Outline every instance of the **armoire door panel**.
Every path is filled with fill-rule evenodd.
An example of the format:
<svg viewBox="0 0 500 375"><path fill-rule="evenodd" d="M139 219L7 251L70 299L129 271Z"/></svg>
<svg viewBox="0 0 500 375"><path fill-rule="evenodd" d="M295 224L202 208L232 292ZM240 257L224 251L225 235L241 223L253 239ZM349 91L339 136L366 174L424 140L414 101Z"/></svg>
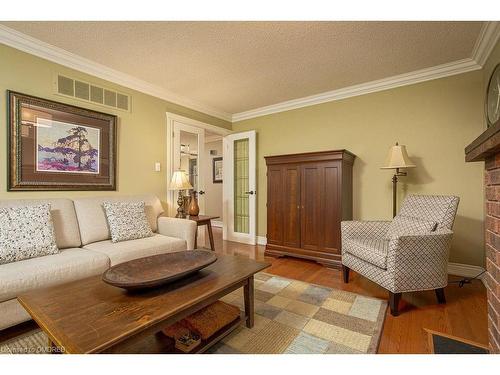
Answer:
<svg viewBox="0 0 500 375"><path fill-rule="evenodd" d="M341 197L339 163L330 163L322 165L322 176L323 174L321 193L321 214L322 218L321 223L321 232L320 251L324 251L334 253L339 253L340 245L340 235L339 224L341 220L341 213L339 209Z"/></svg>
<svg viewBox="0 0 500 375"><path fill-rule="evenodd" d="M268 183L267 218L267 243L278 245L283 245L283 182L282 167L274 167L268 169L267 173Z"/></svg>
<svg viewBox="0 0 500 375"><path fill-rule="evenodd" d="M312 250L316 250L319 248L320 240L320 198L321 176L321 171L315 163L310 165L306 165L301 168L301 247Z"/></svg>
<svg viewBox="0 0 500 375"><path fill-rule="evenodd" d="M300 191L300 167L294 166L284 166L283 171L284 183L283 181L284 207L283 213L284 221L284 235L283 242L285 246L296 247L300 247L300 236L301 232L300 223L300 206L301 202Z"/></svg>

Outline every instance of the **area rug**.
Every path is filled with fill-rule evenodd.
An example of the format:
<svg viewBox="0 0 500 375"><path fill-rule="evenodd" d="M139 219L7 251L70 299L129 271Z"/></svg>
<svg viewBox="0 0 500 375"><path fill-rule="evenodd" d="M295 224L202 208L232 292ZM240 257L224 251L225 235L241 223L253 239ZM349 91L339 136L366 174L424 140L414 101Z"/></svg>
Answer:
<svg viewBox="0 0 500 375"><path fill-rule="evenodd" d="M207 352L218 354L297 354L376 353L380 339L387 306L386 301L299 281L276 276L261 272L255 276L255 326L250 330L242 325ZM48 339L39 329L0 344L0 353L43 353ZM221 298L226 302L237 306L243 310L243 292L241 288Z"/></svg>

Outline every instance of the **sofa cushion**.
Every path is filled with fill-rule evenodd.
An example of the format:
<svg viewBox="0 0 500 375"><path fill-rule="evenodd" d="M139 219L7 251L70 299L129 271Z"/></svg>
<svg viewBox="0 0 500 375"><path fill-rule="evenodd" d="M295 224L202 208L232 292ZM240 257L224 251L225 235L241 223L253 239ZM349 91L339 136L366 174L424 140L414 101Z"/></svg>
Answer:
<svg viewBox="0 0 500 375"><path fill-rule="evenodd" d="M103 254L77 248L64 249L58 254L23 260L22 261L0 265L0 302L11 299L26 291L38 288L52 286L68 282L103 273L109 266L109 258Z"/></svg>
<svg viewBox="0 0 500 375"><path fill-rule="evenodd" d="M149 237L153 235L151 228L148 223L145 211L145 204L142 200L141 202L104 202L104 207L111 235L112 242L118 242Z"/></svg>
<svg viewBox="0 0 500 375"><path fill-rule="evenodd" d="M57 247L61 249L77 247L81 246L80 234L73 201L68 199L56 199L50 199L32 200L26 199L4 200L0 200L0 207L14 207L34 205L45 204L50 204L52 221L53 221Z"/></svg>
<svg viewBox="0 0 500 375"><path fill-rule="evenodd" d="M366 237L355 237L351 238L343 239L343 246L342 251L347 252L365 261L383 269L387 269L387 256L389 244L389 241L384 239L377 239Z"/></svg>
<svg viewBox="0 0 500 375"><path fill-rule="evenodd" d="M145 211L151 228L153 232L157 232L157 217L163 213L163 209L160 200L155 196L149 195L147 196L129 196L99 197L75 199L74 203L79 225L82 242L83 245L89 244L95 242L107 240L111 238L109 227L103 206L103 202L132 201L144 201L146 205Z"/></svg>
<svg viewBox="0 0 500 375"><path fill-rule="evenodd" d="M110 240L95 242L84 246L84 249L87 249L104 254L109 257L112 266L121 263L143 257L171 252L186 250L187 246L186 241L182 239L155 234L154 236L145 238L126 241L114 243Z"/></svg>
<svg viewBox="0 0 500 375"><path fill-rule="evenodd" d="M10 263L26 259L56 254L59 250L56 245L54 229L50 212L50 204L45 204L15 207L6 207L0 208L0 264Z"/></svg>
<svg viewBox="0 0 500 375"><path fill-rule="evenodd" d="M409 217L401 215L397 215L390 224L386 236L389 239L398 237L403 235L418 234L427 234L435 230L437 226L437 222L433 221L428 221L413 217Z"/></svg>

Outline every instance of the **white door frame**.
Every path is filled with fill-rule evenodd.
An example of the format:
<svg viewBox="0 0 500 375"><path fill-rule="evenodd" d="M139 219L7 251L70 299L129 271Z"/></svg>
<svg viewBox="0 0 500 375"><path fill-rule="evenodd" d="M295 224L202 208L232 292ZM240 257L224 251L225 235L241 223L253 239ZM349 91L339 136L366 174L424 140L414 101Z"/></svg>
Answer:
<svg viewBox="0 0 500 375"><path fill-rule="evenodd" d="M177 157L174 149L174 122L178 122L186 125L211 131L222 136L225 136L231 133L231 131L223 128L186 117L172 113L166 111L167 133L167 153L166 157L167 189L175 169L175 161ZM177 194L173 191L167 190L167 212L168 216L175 216L177 205Z"/></svg>
<svg viewBox="0 0 500 375"><path fill-rule="evenodd" d="M226 240L239 242L254 245L257 243L256 223L256 202L257 198L256 183L256 131L252 130L247 132L233 133L223 138L223 151L225 155L223 159L223 169L224 173L223 186L223 239ZM253 195L249 195L249 233L247 234L234 232L234 149L233 145L235 140L249 138L249 190L254 191Z"/></svg>

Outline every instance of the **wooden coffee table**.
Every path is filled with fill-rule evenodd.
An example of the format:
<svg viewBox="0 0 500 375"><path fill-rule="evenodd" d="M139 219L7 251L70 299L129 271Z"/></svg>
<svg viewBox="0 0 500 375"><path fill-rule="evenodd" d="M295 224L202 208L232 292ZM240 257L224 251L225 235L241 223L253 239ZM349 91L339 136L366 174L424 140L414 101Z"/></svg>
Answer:
<svg viewBox="0 0 500 375"><path fill-rule="evenodd" d="M271 264L256 261L241 257L218 255L217 262L191 276L160 288L136 293L131 293L105 283L97 276L53 287L35 290L18 296L19 301L49 338L49 345L64 348L65 353L152 353L165 352L167 348L162 334L158 334L162 329L216 301L225 295L243 286L246 326L250 328L254 325L254 274L266 268ZM203 352L216 341L204 343L198 350ZM215 340L221 340L229 331L217 333ZM234 329L238 325L233 325L228 329Z"/></svg>

